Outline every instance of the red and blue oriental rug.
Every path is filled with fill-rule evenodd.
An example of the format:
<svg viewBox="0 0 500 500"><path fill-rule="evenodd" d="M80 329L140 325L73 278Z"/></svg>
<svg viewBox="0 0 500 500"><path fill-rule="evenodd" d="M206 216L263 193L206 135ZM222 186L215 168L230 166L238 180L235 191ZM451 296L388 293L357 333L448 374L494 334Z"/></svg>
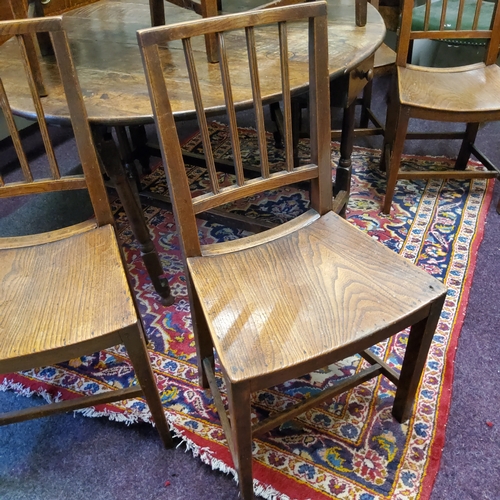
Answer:
<svg viewBox="0 0 500 500"><path fill-rule="evenodd" d="M392 216L386 218L378 213L386 180L377 169L380 151L356 148L354 152L352 192L347 215L350 222L445 283L449 292L430 352L412 419L402 426L390 416L395 387L382 377L367 382L333 400L303 414L297 423L285 424L254 442L254 465L255 491L265 499L350 499L367 500L428 498L439 466L450 399L454 354L467 302L468 290L483 229L484 220L491 197L492 183L483 180L465 181L399 181ZM233 465L212 399L197 384L196 356L182 262L172 212L151 206L144 209L176 299L174 305L165 309L157 300L121 206L117 200L113 205L148 335L151 340L151 358L168 417L176 433L201 460L220 470L232 471ZM28 395L36 391L48 399L74 398L83 393L96 393L133 384L134 376L125 351L118 349L98 353L55 366L4 376L0 380L0 387ZM283 385L255 394L253 408L255 421L359 370L364 360L353 357ZM279 221L303 212L308 206L308 193L290 188L259 195L229 208L245 215ZM88 416L104 416L127 423L149 420L148 408L142 400L131 400L81 411ZM200 220L200 231L206 243L241 237L245 232ZM397 369L404 353L407 334L403 332L388 344L377 346L378 354ZM231 152L229 136L225 126L213 123L211 127L215 155L229 159ZM257 161L257 139L254 130L241 129L242 153L248 162ZM438 169L451 163L446 158L406 157L413 168ZM142 180L149 189L160 193L166 190L162 167ZM194 190L202 189L206 184L203 168L190 166L189 173ZM184 145L187 150L201 152L200 136L196 135ZM282 161L280 150L272 150L270 161ZM338 150L334 144L333 164L337 164ZM300 154L307 156L307 146L304 142Z"/></svg>

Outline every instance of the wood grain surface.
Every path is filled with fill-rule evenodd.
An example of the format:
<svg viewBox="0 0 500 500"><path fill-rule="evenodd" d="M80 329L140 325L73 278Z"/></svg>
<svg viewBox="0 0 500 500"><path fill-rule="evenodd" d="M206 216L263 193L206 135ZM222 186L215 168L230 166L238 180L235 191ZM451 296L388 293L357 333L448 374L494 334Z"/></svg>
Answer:
<svg viewBox="0 0 500 500"><path fill-rule="evenodd" d="M112 226L103 227L52 243L0 251L0 307L2 311L0 318L0 358L4 361L9 358L16 358L47 350L52 350L98 337L104 333L113 332L137 323L137 317L121 261L121 257ZM58 304L57 315L49 305ZM33 335L33 332L44 332L44 335ZM86 276L81 276L84 268Z"/></svg>
<svg viewBox="0 0 500 500"><path fill-rule="evenodd" d="M212 337L222 365L227 368L227 375L234 383L296 366L298 373L307 372L300 365L338 351L338 360L343 358L342 346L349 346L351 352L356 341L360 350L378 342L374 334L379 331L387 338L387 327L398 331L398 321L427 314L427 306L444 287L433 278L359 231L352 231L350 224L335 214L331 213L299 231L260 246L221 256L194 258L188 259L189 267L199 295L203 297L204 309L212 329ZM376 259L367 259L366 255L377 255Z"/></svg>
<svg viewBox="0 0 500 500"><path fill-rule="evenodd" d="M150 26L150 14L147 0L102 0L64 14L64 25L67 30L90 121L103 124L127 124L152 122L152 114L142 64L136 39L136 30ZM383 20L375 9L369 5L367 26L355 27L354 2L347 0L328 0L329 44L329 68L332 79L348 71L370 56L382 42L385 32ZM194 117L194 104L187 83L187 76L180 42L170 42L162 51L162 56L168 64L169 89L174 113L177 117ZM21 68L15 61L16 45L11 39L0 48L0 72L7 90L11 91L11 102L17 114L27 117L33 116L33 108L28 91L19 80ZM269 99L277 99L281 93L281 86L276 77L279 73L279 62L276 51L276 35L265 28L256 33L258 61L268 78L262 80L262 93ZM194 55L202 84L204 104L212 113L219 113L223 102L219 66L207 62L204 47L204 39L193 40ZM248 108L252 102L251 88L247 85L249 76L248 63L241 64L245 33L236 33L227 37L228 51L231 55L229 63L237 108ZM52 58L43 58L42 70L49 95L44 100L45 112L49 121L64 123L69 118ZM297 90L308 85L304 66L307 50L304 34L307 25L298 23L290 33L289 47L293 55L290 67L292 89ZM197 13L169 4L165 4L166 20L170 23L199 19ZM257 0L246 0L242 2L225 2L228 9L247 9L263 3Z"/></svg>

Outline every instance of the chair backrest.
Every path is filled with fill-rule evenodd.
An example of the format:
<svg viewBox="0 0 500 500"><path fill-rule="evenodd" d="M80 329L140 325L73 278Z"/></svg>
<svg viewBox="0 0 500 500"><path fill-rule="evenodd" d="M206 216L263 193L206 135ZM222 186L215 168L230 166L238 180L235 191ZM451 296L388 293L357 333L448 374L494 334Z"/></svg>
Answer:
<svg viewBox="0 0 500 500"><path fill-rule="evenodd" d="M0 3L0 21L13 19L27 17L27 5L24 4L24 2L9 0L8 2L4 1ZM4 37L0 37L0 45L10 38L6 36Z"/></svg>
<svg viewBox="0 0 500 500"><path fill-rule="evenodd" d="M436 2L426 0L425 5L417 8L423 10L423 23L412 23L412 19L415 14L416 0L404 0L403 5L397 52L397 66L406 66L411 41L417 39L452 40L466 40L483 39L487 45L484 62L488 65L495 63L498 57L500 40L500 11L497 0L493 3L495 8L491 9L491 2L482 0L476 0L473 6L474 10L473 15L464 15L471 6L471 0L441 0Z"/></svg>
<svg viewBox="0 0 500 500"><path fill-rule="evenodd" d="M94 209L95 217L99 225L114 223L109 205L99 163L74 65L71 56L67 38L62 26L62 19L58 17L27 19L0 22L0 36L15 36L19 42L20 56L23 60L27 82L30 90L37 116L38 125L47 157L48 172L34 173L31 167L21 138L14 121L14 115L9 102L9 90L5 87L0 73L0 103L13 143L19 164L22 179L9 179L0 172L0 197L7 197L66 190L87 189ZM40 91L36 67L37 58L33 43L35 34L42 32L51 34L59 74L69 110L78 152L83 171L82 175L64 175L59 166L49 132L43 109L43 100L40 96Z"/></svg>
<svg viewBox="0 0 500 500"><path fill-rule="evenodd" d="M302 181L311 180L311 207L322 215L332 208L332 173L331 169L327 15L326 2L322 1L231 15L139 31L138 36L160 141L167 179L185 257L200 255L201 251L195 219L196 214L229 202L271 189ZM181 39L201 135L210 183L210 191L199 196L191 196L169 96L169 83L165 79L163 69L169 57L167 43ZM191 38L216 32L219 51L219 63L234 160L234 182L228 186L221 186L217 174L196 66L194 62ZM248 84L252 90L260 158L260 177L246 179L240 148L231 84L230 63L229 32L244 30L245 36L237 39L241 43L246 43L249 73ZM292 68L286 34L290 24L295 27L303 26L305 37L309 37L307 63L298 63L301 70L309 75L310 158L310 164L294 167L293 154L291 96L290 74L298 68ZM256 45L260 30L265 30L267 46L276 47L275 59L277 74L269 67L270 61L266 61L266 77L281 78L284 127L285 161L280 171L271 171L269 165L258 56ZM276 37L276 43L269 44L270 36Z"/></svg>

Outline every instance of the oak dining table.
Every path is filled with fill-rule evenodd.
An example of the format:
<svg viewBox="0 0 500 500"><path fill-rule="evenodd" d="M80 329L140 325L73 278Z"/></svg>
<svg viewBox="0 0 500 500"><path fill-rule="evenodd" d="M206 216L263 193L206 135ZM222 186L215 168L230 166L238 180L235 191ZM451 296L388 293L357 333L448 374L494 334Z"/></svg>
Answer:
<svg viewBox="0 0 500 500"><path fill-rule="evenodd" d="M153 123L153 115L135 31L151 26L150 0L100 0L94 3L66 12L63 16L90 123L95 131L96 143L107 173L117 190L154 286L165 304L171 302L160 261L126 167L131 160L127 130L134 145L139 151L146 141L143 125ZM328 0L329 66L332 104L349 110L344 119L344 129L352 128L353 99L370 79L374 53L384 40L385 24L378 11L368 3L367 24L361 27L355 24L355 0ZM17 45L13 38L0 46L0 74L15 114L33 120L36 115L27 85L20 77L23 73L21 59L16 57ZM195 109L188 81L181 44L171 43L163 53L174 116L179 120L195 118ZM207 60L204 39L192 41L207 114L219 115L224 113L222 89L219 66ZM42 99L46 121L50 124L69 125L69 116L53 56L40 57L41 71L47 93ZM260 54L259 65L263 77L261 83L264 102L279 103L282 83L272 75L279 74L279 50L264 34L257 34L257 46ZM245 50L244 33L229 38L227 47L230 58L231 81L237 110L245 110L253 107L247 67L240 67L238 53ZM289 32L291 91L296 94L307 91L307 73L303 70L307 53L304 33L307 23L294 23ZM352 133L341 141L341 156L337 171L335 189L349 192L352 143ZM197 13L166 2L164 8L166 25L201 18ZM266 2L262 0L222 0L223 14L255 8ZM109 131L114 128L116 132L113 137Z"/></svg>

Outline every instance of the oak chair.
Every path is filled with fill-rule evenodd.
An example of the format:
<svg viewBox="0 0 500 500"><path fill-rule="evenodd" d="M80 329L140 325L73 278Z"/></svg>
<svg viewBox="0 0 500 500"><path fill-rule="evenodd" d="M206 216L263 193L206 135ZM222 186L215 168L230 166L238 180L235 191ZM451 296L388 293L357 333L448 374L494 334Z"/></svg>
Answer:
<svg viewBox="0 0 500 500"><path fill-rule="evenodd" d="M161 303L165 306L171 305L175 301L171 291L155 246L152 242L140 208L132 211L130 207L140 207L136 200L131 178L140 184L135 163L136 157L141 164L143 171L149 171L149 154L145 153L146 133L144 126L140 125L129 126L130 140L125 125L115 125L116 144L109 127L93 126L93 132L101 161L113 187L117 192L123 204L133 231L139 245L142 258L152 283ZM17 0L8 0L9 5L5 8L10 19L24 19L28 17L44 17L44 10L41 0L28 0L24 3ZM39 61L37 56L38 48L34 37L33 41L26 39L27 51L40 97L48 96L41 74ZM54 55L49 34L41 32L37 34L41 54L45 56ZM60 3L55 7L59 10L67 10L77 7L81 4L93 2L97 0L71 0L64 5ZM140 152L134 155L132 151L133 146Z"/></svg>
<svg viewBox="0 0 500 500"><path fill-rule="evenodd" d="M458 0L457 16L452 19L446 16L446 1L440 4L442 8L438 26L431 26L429 22L432 3L427 0L423 26L416 31L412 26L414 0L404 0L396 60L397 72L394 79L387 116L381 168L387 170L387 187L382 212L389 214L397 179L442 178L456 178L461 179L498 177L499 171L476 147L474 143L480 124L500 118L500 68L495 64L499 53L500 33L500 11L497 1L487 30L480 28L479 21L485 2L477 1L472 21L467 25L462 20L466 0ZM400 163L410 118L450 122L466 123L465 133L411 135L420 139L443 138L462 139L462 144L453 170L441 171L400 171ZM417 66L407 63L411 42L416 39L462 40L484 39L486 43L484 62L465 66L446 68L434 68ZM486 167L486 171L467 169L468 161L472 153Z"/></svg>
<svg viewBox="0 0 500 500"><path fill-rule="evenodd" d="M50 192L88 190L95 215L95 219L46 233L24 236L0 238L0 373L5 374L50 365L93 353L120 344L124 344L134 368L138 384L130 387L0 415L0 426L55 413L137 397L145 397L163 443L167 446L172 445L170 433L149 360L145 336L114 227L114 223L91 134L84 105L61 18L40 18L0 22L0 36L16 36L38 118L38 123L46 154L47 173L31 166L15 124L6 89L0 78L0 104L11 136L18 161L18 168L12 173L0 172L0 198L33 195ZM51 77L60 76L68 105L83 174L68 174L60 168L44 117L43 106L34 77L30 49L33 38L37 33L51 33L57 66Z"/></svg>
<svg viewBox="0 0 500 500"><path fill-rule="evenodd" d="M231 15L139 31L138 35L178 233L185 262L201 384L210 387L238 474L242 499L253 498L252 465L252 439L312 407L382 373L398 386L393 411L395 418L402 421L410 415L416 391L446 292L441 283L369 237L333 212L329 111L329 89L326 3L322 1ZM301 181L312 182L310 209L293 220L264 232L224 243L201 245L195 216L203 211L245 197ZM205 193L192 198L169 98L169 83L162 71L169 58L164 45L181 39L206 157L210 189ZM235 168L234 183L222 187L215 168L209 132L193 58L194 39L207 33L216 34L219 46L221 83L224 89ZM360 352L371 366L317 397L306 399L290 409L286 415L276 415L251 426L250 394L317 369ZM286 159L277 171L270 169L260 90L261 81L254 35L259 29L274 33L280 55L284 115ZM253 90L261 168L261 177L245 180L231 89L231 30L244 30L246 34L250 85ZM290 114L292 94L289 76L287 31L296 28L299 20L304 21L304 35L309 37L309 61L304 63L304 70L309 72L311 150L310 163L294 166ZM374 355L369 347L411 325L407 354L400 374ZM229 408L227 416L214 371L214 348L225 385ZM233 47L240 58L245 49Z"/></svg>

